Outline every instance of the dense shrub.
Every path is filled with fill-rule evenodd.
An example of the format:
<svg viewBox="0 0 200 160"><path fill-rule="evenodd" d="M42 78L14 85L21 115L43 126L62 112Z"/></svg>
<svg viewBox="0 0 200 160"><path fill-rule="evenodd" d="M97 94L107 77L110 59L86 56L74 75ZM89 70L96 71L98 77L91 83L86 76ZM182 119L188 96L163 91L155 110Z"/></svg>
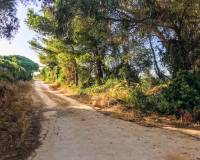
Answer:
<svg viewBox="0 0 200 160"><path fill-rule="evenodd" d="M172 114L177 108L183 108L181 109L187 110L191 112L195 110L196 110L200 109L200 87L199 76L200 75L185 71L183 72L179 72L176 76L171 82L169 86L166 90L163 91L163 95L167 102L168 102L172 105L168 106L168 111L169 109Z"/></svg>
<svg viewBox="0 0 200 160"><path fill-rule="evenodd" d="M90 87L86 88L84 88L80 91L84 94L84 93L92 95L93 94L104 92L108 91L108 89L113 88L115 86L120 84L122 82L116 79L110 79L106 81L105 84L101 85L94 85Z"/></svg>
<svg viewBox="0 0 200 160"><path fill-rule="evenodd" d="M130 98L130 102L133 108L137 109L143 112L147 112L151 111L149 112L155 111L158 103L158 97L153 95L146 95L142 89L142 88L139 84L132 92Z"/></svg>
<svg viewBox="0 0 200 160"><path fill-rule="evenodd" d="M106 84L100 85L94 85L90 87L81 89L80 92L80 94L84 94L92 96L100 96L102 94L106 95L107 97L108 98L125 103L129 103L130 95L132 88L129 86L128 86L126 82L121 80L122 81L115 79L109 79L104 83Z"/></svg>
<svg viewBox="0 0 200 160"><path fill-rule="evenodd" d="M185 72L179 72L174 79L171 80L169 84L164 84L158 85L154 87L150 86L150 84L142 81L140 83L132 92L130 99L132 106L144 112L150 111L157 112L164 114L173 114L178 110L176 109L181 108L190 112L194 112L200 109L200 83L199 78L200 78L198 74L184 71Z"/></svg>
<svg viewBox="0 0 200 160"><path fill-rule="evenodd" d="M33 72L37 70L39 68L38 64L35 63L29 59L25 57L19 56L2 56L4 57L0 57L0 80L14 81L21 80L28 80L32 79Z"/></svg>
<svg viewBox="0 0 200 160"><path fill-rule="evenodd" d="M140 77L140 81L139 84L142 90L146 92L147 91L152 88L152 87L157 86L160 84L160 80L154 77L149 73L145 73Z"/></svg>

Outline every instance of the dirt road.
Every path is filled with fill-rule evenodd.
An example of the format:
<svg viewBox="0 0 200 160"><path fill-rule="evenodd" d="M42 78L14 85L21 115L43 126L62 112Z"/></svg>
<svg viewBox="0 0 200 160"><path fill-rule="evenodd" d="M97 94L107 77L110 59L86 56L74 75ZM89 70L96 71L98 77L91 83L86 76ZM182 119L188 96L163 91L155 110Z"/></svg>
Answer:
<svg viewBox="0 0 200 160"><path fill-rule="evenodd" d="M149 128L137 125L137 124L116 119L103 115L97 112L90 107L79 103L76 101L63 95L57 91L52 91L48 86L37 80L34 85L36 92L43 100L45 104L44 111L44 115L45 119L42 123L42 131L41 138L42 144L29 159L38 160L162 160L167 159L166 157L170 155L178 155L187 159L198 160L200 159L200 140L180 133L158 128Z"/></svg>

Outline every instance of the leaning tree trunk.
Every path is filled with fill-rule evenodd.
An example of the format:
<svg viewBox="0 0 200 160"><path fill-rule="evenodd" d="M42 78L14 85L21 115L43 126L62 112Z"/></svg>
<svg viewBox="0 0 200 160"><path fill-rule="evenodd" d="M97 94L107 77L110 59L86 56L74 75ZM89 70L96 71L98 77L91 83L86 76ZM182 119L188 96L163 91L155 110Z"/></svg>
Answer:
<svg viewBox="0 0 200 160"><path fill-rule="evenodd" d="M96 68L95 66L96 70L95 72L96 76L95 74L96 80L97 85L101 85L102 83L103 77L102 62L101 58L98 52L96 50L96 53L94 53L94 57L96 62L95 61Z"/></svg>
<svg viewBox="0 0 200 160"><path fill-rule="evenodd" d="M151 50L153 57L153 59L155 71L157 75L160 79L163 79L165 77L163 73L161 71L158 65L158 63L156 59L156 54L153 47L152 41L150 36L148 37Z"/></svg>

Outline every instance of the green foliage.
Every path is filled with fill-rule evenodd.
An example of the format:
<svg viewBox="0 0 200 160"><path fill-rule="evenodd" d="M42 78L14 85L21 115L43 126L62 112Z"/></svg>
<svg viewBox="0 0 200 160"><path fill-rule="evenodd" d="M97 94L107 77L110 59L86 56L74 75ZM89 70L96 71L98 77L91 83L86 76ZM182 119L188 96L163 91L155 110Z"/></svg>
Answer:
<svg viewBox="0 0 200 160"><path fill-rule="evenodd" d="M53 82L55 81L57 77L55 77L56 73L56 69L51 70L50 68L46 67L40 70L40 79L46 82L50 82L48 83Z"/></svg>
<svg viewBox="0 0 200 160"><path fill-rule="evenodd" d="M1 0L0 11L0 19L1 17L0 26L0 38L8 38L8 39L12 38L15 33L19 27L18 18L17 20L16 13L16 0L3 0L2 2Z"/></svg>
<svg viewBox="0 0 200 160"><path fill-rule="evenodd" d="M86 93L90 95L100 93L105 92L112 88L114 88L114 86L119 85L121 82L119 80L115 79L111 79L107 80L105 84L101 85L94 85L85 89L82 90L83 95L85 93Z"/></svg>
<svg viewBox="0 0 200 160"><path fill-rule="evenodd" d="M16 15L17 10L17 6L20 2L25 5L26 5L30 2L35 2L39 1L43 3L43 5L46 5L52 2L52 0L1 0L0 11L0 20L1 18L0 25L0 38L5 38L10 39L14 36L17 31L19 27L18 17L17 19Z"/></svg>
<svg viewBox="0 0 200 160"><path fill-rule="evenodd" d="M3 80L13 81L22 80L30 80L32 79L32 75L34 71L37 71L39 67L38 64L35 63L29 59L25 57L19 56L3 56L5 57L0 57L0 79Z"/></svg>
<svg viewBox="0 0 200 160"><path fill-rule="evenodd" d="M148 72L146 73L144 73L140 78L140 85L143 91L144 91L153 87L159 84L159 79L157 79L154 77Z"/></svg>
<svg viewBox="0 0 200 160"><path fill-rule="evenodd" d="M168 102L166 100L162 93L167 87L168 89L168 84L166 81L165 83L161 82L150 74L151 73L146 73L141 76L140 81L133 89L130 95L129 101L133 108L137 109L143 112L158 112L163 114L167 114L171 113L170 108L171 104Z"/></svg>
<svg viewBox="0 0 200 160"><path fill-rule="evenodd" d="M199 75L197 74L186 71L181 71L183 72L179 72L173 80L171 80L169 85L164 87L160 92L153 94L148 95L148 90L143 88L145 87L146 88L146 84L150 84L151 83L146 83L143 79L141 82L132 92L131 96L130 97L130 101L133 106L134 107L138 109L147 112L145 111L158 112L164 114L173 114L179 108L181 108L190 112L196 111L200 109L200 86ZM147 86L148 89L150 87L148 86Z"/></svg>
<svg viewBox="0 0 200 160"><path fill-rule="evenodd" d="M165 114L169 115L170 114L174 114L175 111L173 107L173 104L169 103L163 95L161 94L162 95L158 95L155 100L155 104L156 108L155 111L161 113L161 114Z"/></svg>
<svg viewBox="0 0 200 160"><path fill-rule="evenodd" d="M171 106L171 112L174 112L177 108L181 108L187 110L191 112L192 111L200 109L200 90L199 75L186 71L181 71L183 72L179 72L176 76L171 82L169 86L163 93L163 95L167 102L169 102L171 105L169 107Z"/></svg>
<svg viewBox="0 0 200 160"><path fill-rule="evenodd" d="M130 96L130 97L129 101L133 108L137 109L141 111L146 112L148 111L149 112L155 111L156 107L156 97L147 95L145 95L144 90L143 92L141 85L140 87L139 85L135 87Z"/></svg>
<svg viewBox="0 0 200 160"><path fill-rule="evenodd" d="M125 81L120 80L116 79L109 79L102 85L93 85L87 88L84 88L80 89L80 94L84 94L92 96L102 96L108 99L113 99L113 100L121 102L127 104L129 103L129 97L131 92L131 88L127 85Z"/></svg>
<svg viewBox="0 0 200 160"><path fill-rule="evenodd" d="M103 0L61 0L53 1L53 5L45 6L42 8L41 13L36 13L31 9L27 16L27 23L30 28L38 32L42 36L30 42L31 47L38 52L41 63L45 64L45 68L42 69L40 75L43 80L50 82L55 82L66 83L67 85L79 87L82 94L87 94L91 95L105 92L108 96L121 100L144 112L155 111L160 113L171 114L179 107L191 111L199 109L199 91L200 75L189 73L194 71L199 62L200 41L199 18L200 5L194 0L188 3L188 0L175 1L167 1L167 4L162 1L154 1L144 0L131 2L133 1ZM176 72L185 70L188 72L177 74ZM156 75L151 75L153 68ZM164 74L170 73L168 77Z"/></svg>

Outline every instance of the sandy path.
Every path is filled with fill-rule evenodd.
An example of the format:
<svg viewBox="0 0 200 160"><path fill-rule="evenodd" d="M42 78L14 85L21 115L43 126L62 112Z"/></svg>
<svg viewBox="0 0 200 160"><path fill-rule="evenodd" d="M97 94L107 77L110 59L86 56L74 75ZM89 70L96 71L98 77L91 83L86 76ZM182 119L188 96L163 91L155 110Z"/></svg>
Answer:
<svg viewBox="0 0 200 160"><path fill-rule="evenodd" d="M200 160L200 140L177 132L156 128L147 128L133 123L111 118L112 117L105 116L97 112L90 107L79 103L71 98L66 97L60 93L55 91L51 91L48 86L39 81L35 81L35 88L38 94L43 100L46 105L44 108L45 119L42 123L42 135L41 133L42 144L29 159L38 160L164 160L167 155L179 155L183 157L188 157L185 159Z"/></svg>

